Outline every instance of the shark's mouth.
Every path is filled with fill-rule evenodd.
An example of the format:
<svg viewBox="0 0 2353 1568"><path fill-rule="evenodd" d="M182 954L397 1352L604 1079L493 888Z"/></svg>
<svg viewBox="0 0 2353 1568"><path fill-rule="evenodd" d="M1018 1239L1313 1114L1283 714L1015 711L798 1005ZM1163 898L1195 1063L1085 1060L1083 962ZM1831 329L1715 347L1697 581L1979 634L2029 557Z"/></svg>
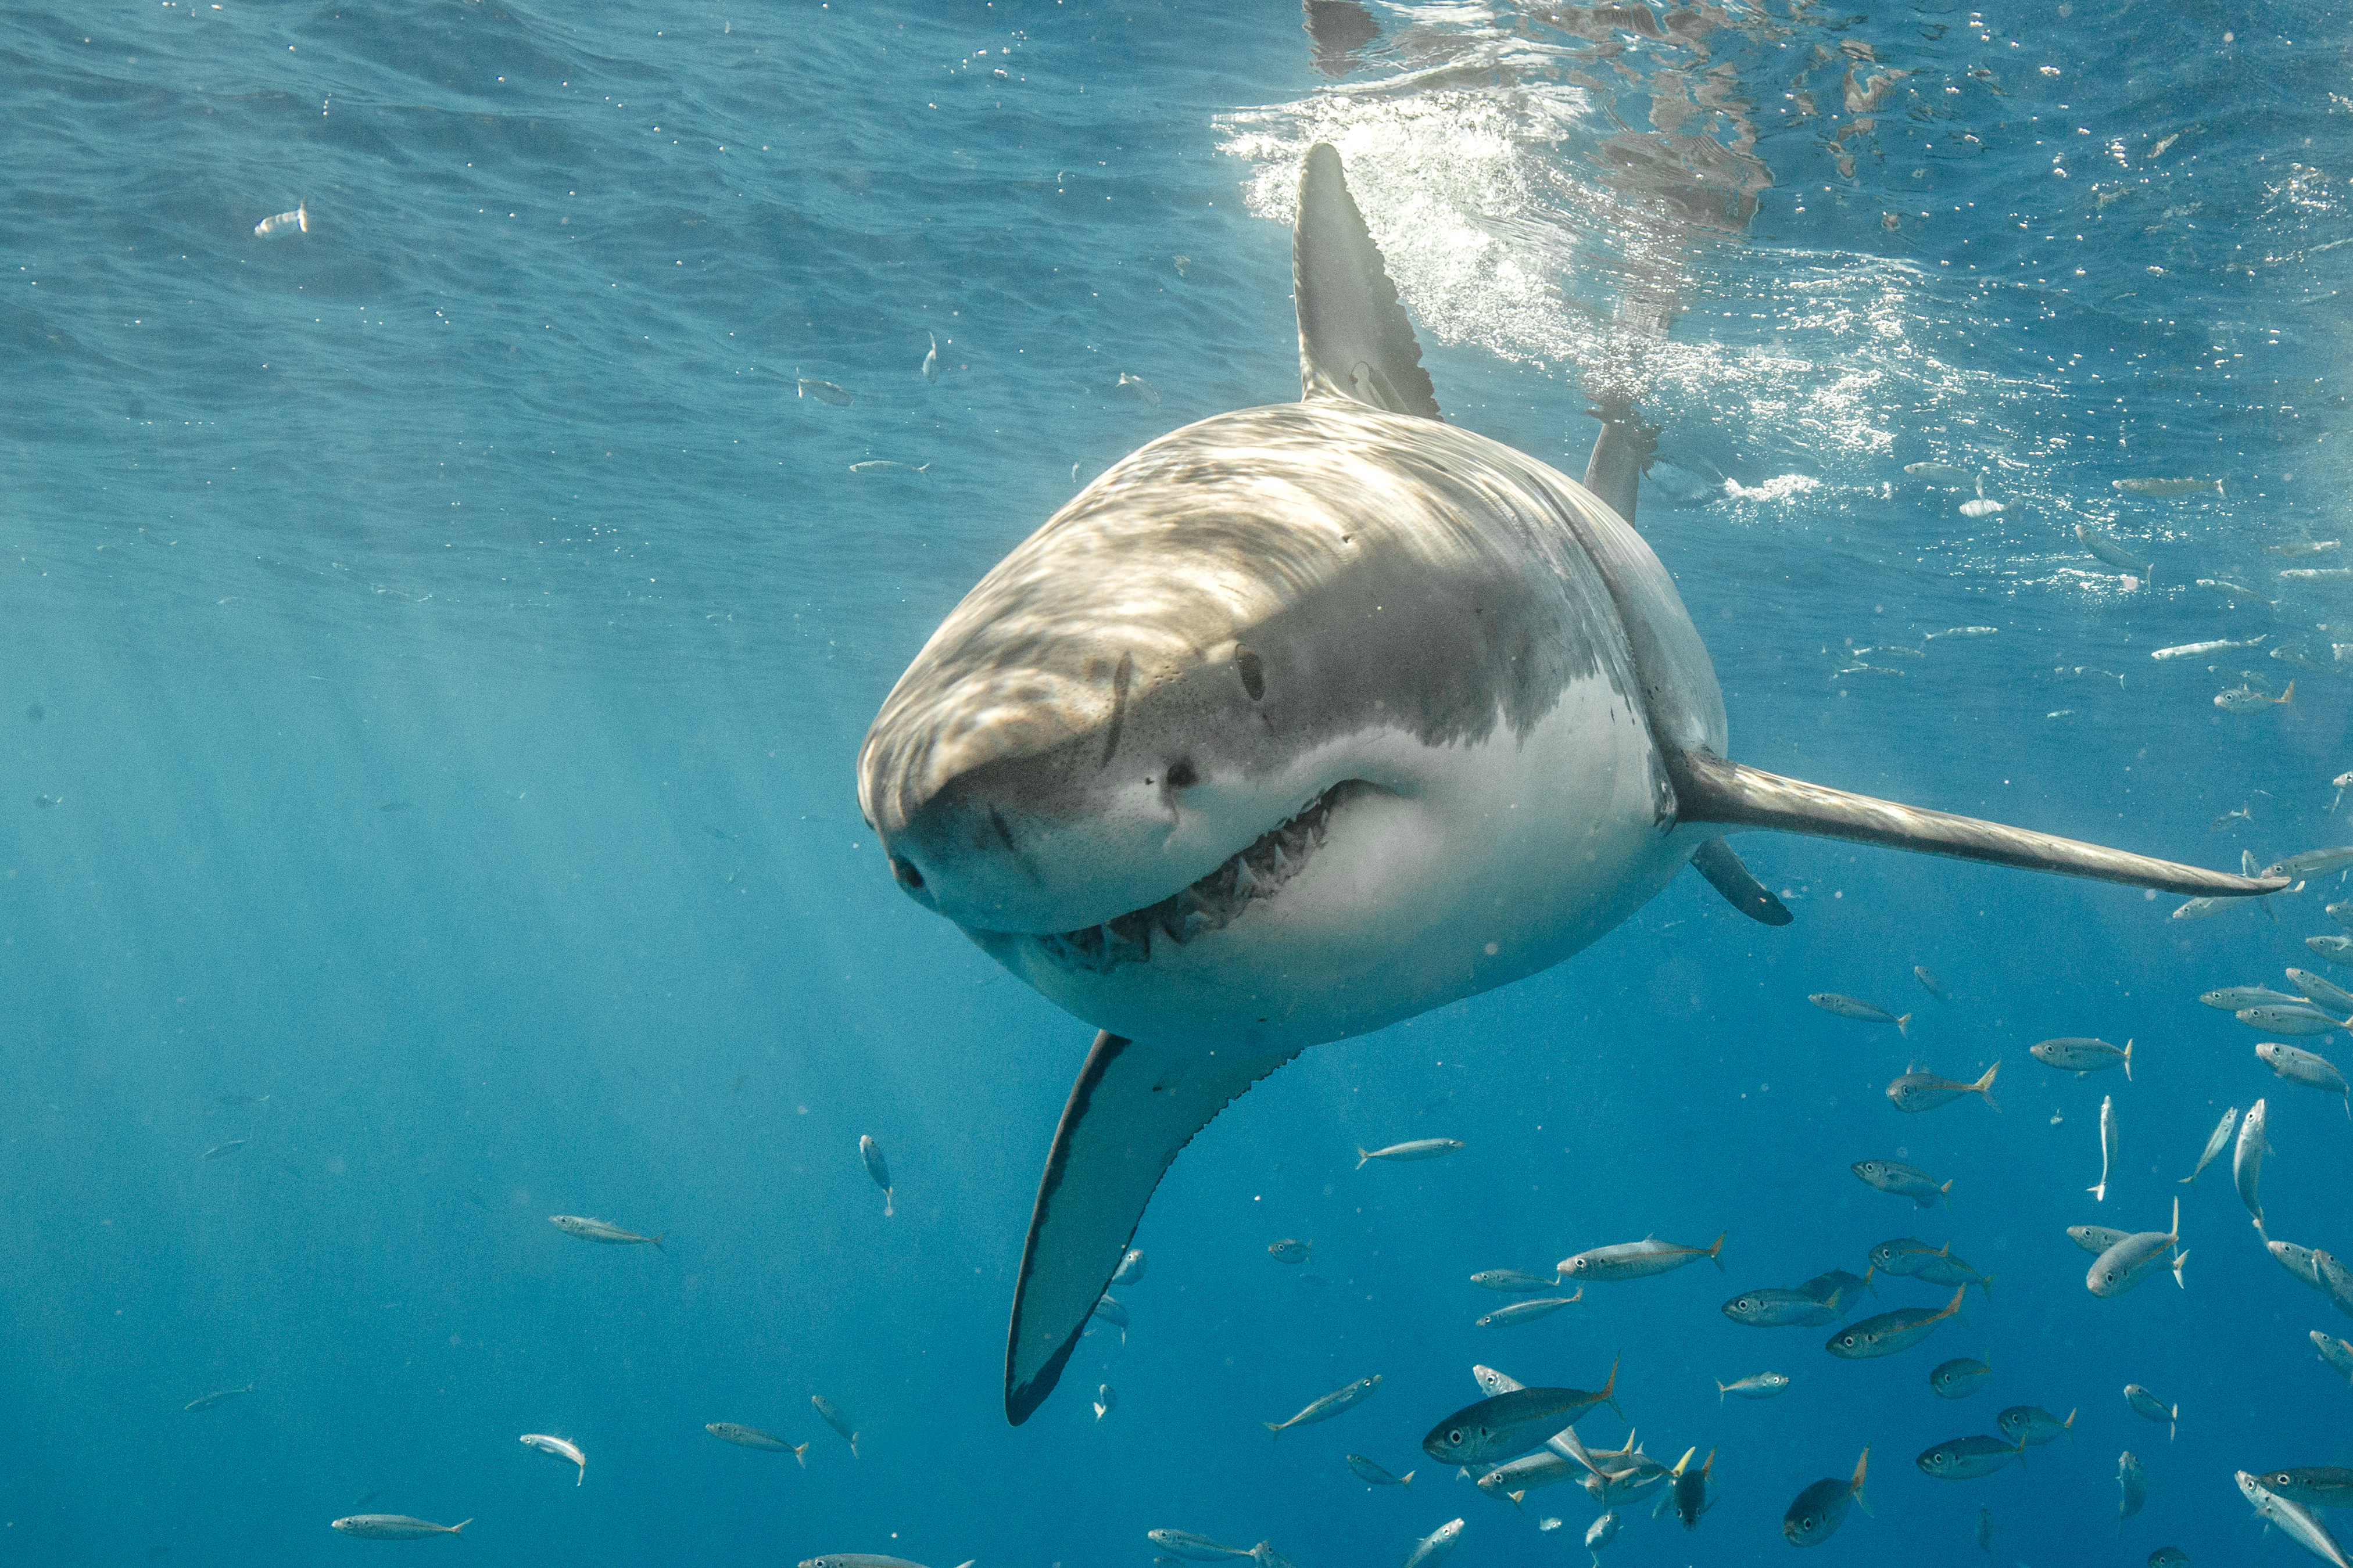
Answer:
<svg viewBox="0 0 2353 1568"><path fill-rule="evenodd" d="M1230 925L1255 903L1274 898L1324 844L1332 814L1347 800L1380 790L1366 781L1351 779L1330 787L1299 811L1183 889L1155 903L1089 927L1033 938L1039 952L1065 967L1102 973L1130 963L1148 963L1156 942L1180 946Z"/></svg>

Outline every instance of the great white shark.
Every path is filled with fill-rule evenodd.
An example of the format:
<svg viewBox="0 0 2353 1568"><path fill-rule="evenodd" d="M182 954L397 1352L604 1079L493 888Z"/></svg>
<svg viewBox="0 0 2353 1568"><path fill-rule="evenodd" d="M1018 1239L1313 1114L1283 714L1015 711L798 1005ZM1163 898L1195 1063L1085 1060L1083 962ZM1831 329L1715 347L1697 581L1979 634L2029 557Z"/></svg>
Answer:
<svg viewBox="0 0 2353 1568"><path fill-rule="evenodd" d="M1293 246L1303 401L1215 416L1152 441L1106 471L988 573L937 629L884 701L859 753L859 801L900 885L1040 993L1100 1029L1054 1135L1034 1207L1008 1332L1006 1407L1018 1426L1050 1392L1170 1162L1226 1104L1308 1046L1364 1033L1546 969L1600 938L1692 863L1746 913L1775 924L1789 917L1723 842L1726 829L1775 828L2200 895L2257 895L2284 886L1850 794L1730 763L1725 710L1710 659L1667 572L1630 522L1649 443L1628 410L1609 412L1582 483L1506 446L1442 421L1412 328L1328 144L1305 158Z"/></svg>

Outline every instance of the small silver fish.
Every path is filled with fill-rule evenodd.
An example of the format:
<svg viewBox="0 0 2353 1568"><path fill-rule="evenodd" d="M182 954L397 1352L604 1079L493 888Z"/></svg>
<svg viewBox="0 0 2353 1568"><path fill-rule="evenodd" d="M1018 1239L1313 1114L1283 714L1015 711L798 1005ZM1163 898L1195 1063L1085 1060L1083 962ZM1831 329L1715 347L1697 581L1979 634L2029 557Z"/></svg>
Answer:
<svg viewBox="0 0 2353 1568"><path fill-rule="evenodd" d="M2307 1037L2326 1035L2348 1026L2347 1021L2333 1018L2305 1003L2293 1005L2264 1005L2242 1009L2234 1015L2239 1022L2265 1032Z"/></svg>
<svg viewBox="0 0 2353 1568"><path fill-rule="evenodd" d="M2150 658L2160 661L2187 658L2197 658L2229 650L2254 647L2263 643L2269 633L2241 641L2220 639L2172 646L2152 651Z"/></svg>
<svg viewBox="0 0 2353 1568"><path fill-rule="evenodd" d="M253 231L257 237L267 238L282 238L308 233L307 198L303 198L294 210L270 216L258 222Z"/></svg>
<svg viewBox="0 0 2353 1568"><path fill-rule="evenodd" d="M2075 527L2076 536L2084 548L2103 561L2145 579L2150 571L2148 563L2136 556L2117 541L2102 530L2079 522Z"/></svg>
<svg viewBox="0 0 2353 1568"><path fill-rule="evenodd" d="M2112 485L2116 490L2148 498L2170 498L2210 491L2219 496L2224 495L2224 480L2196 479L2133 478L2113 480Z"/></svg>
<svg viewBox="0 0 2353 1568"><path fill-rule="evenodd" d="M1312 1242L1290 1238L1282 1238L1270 1244L1266 1250L1274 1260L1288 1265L1298 1265L1312 1260Z"/></svg>
<svg viewBox="0 0 2353 1568"><path fill-rule="evenodd" d="M2001 513L2007 509L2002 500L1979 496L1960 503L1957 510L1962 516L1972 519Z"/></svg>
<svg viewBox="0 0 2353 1568"><path fill-rule="evenodd" d="M1271 1433L1271 1441L1278 1441L1282 1431L1294 1426L1315 1423L1330 1419L1358 1405L1377 1390L1381 1381L1381 1374L1373 1374L1345 1385L1314 1400L1293 1416L1282 1422L1261 1422Z"/></svg>
<svg viewBox="0 0 2353 1568"><path fill-rule="evenodd" d="M2266 1134L2267 1115L2266 1101L2259 1099L2247 1113L2241 1125L2233 1154L2233 1183L2259 1234L2265 1234L2259 1189L2262 1163L2270 1150Z"/></svg>
<svg viewBox="0 0 2353 1568"><path fill-rule="evenodd" d="M859 1457L858 1447L859 1432L849 1419L827 1398L820 1394L811 1394L811 1405L822 1420L848 1443L854 1458Z"/></svg>
<svg viewBox="0 0 2353 1568"><path fill-rule="evenodd" d="M1612 1282L1644 1278L1676 1269L1704 1257L1722 1271L1721 1249L1727 1232L1721 1234L1710 1247L1701 1247L1648 1239L1643 1241L1595 1247L1565 1258L1556 1267L1563 1281L1571 1279Z"/></svg>
<svg viewBox="0 0 2353 1568"><path fill-rule="evenodd" d="M573 1215L549 1215L551 1224L568 1234L582 1239L607 1245L650 1244L662 1250L667 1232L649 1237L631 1232L599 1219Z"/></svg>
<svg viewBox="0 0 2353 1568"><path fill-rule="evenodd" d="M2174 1201L2172 1229L2167 1232L2134 1233L2116 1242L2094 1261L2086 1274L2086 1288L2095 1296L2113 1299L2135 1289L2164 1265L2168 1252L2172 1254L2171 1268L2178 1285L2185 1288L2181 1272L2188 1253L2177 1250L2179 1237L2178 1195Z"/></svg>
<svg viewBox="0 0 2353 1568"><path fill-rule="evenodd" d="M2299 1281L2316 1289L2326 1289L2317 1269L2314 1249L2279 1239L2267 1239L2264 1244L2270 1254Z"/></svg>
<svg viewBox="0 0 2353 1568"><path fill-rule="evenodd" d="M722 1422L706 1424L705 1430L718 1438L736 1446L758 1450L792 1453L802 1467L806 1468L808 1443L792 1445L759 1429L735 1423Z"/></svg>
<svg viewBox="0 0 2353 1568"><path fill-rule="evenodd" d="M1345 1462L1358 1478L1372 1486L1409 1486L1416 1471L1409 1471L1403 1477L1397 1476L1366 1457L1351 1453L1344 1456Z"/></svg>
<svg viewBox="0 0 2353 1568"><path fill-rule="evenodd" d="M2227 1109L2208 1140L2191 1173L2179 1180L2183 1184L2194 1183L2199 1175L2221 1152L2230 1143L2239 1108L2232 1107Z"/></svg>
<svg viewBox="0 0 2353 1568"><path fill-rule="evenodd" d="M2261 875L2267 878L2283 877L2294 881L2326 875L2353 866L2353 846L2339 846L2312 849L2290 856L2263 868Z"/></svg>
<svg viewBox="0 0 2353 1568"><path fill-rule="evenodd" d="M2242 1493L2267 1524L2280 1528L2284 1534L2324 1562L2343 1568L2352 1562L2319 1519L2304 1504L2270 1491L2247 1471L2233 1473Z"/></svg>
<svg viewBox="0 0 2353 1568"><path fill-rule="evenodd" d="M1841 1330L1824 1343L1827 1352L1843 1360L1871 1359L1896 1353L1924 1340L1942 1320L1958 1314L1967 1287L1959 1287L1944 1309L1905 1308L1871 1317Z"/></svg>
<svg viewBox="0 0 2353 1568"><path fill-rule="evenodd" d="M399 1515L372 1514L349 1516L331 1521L331 1528L340 1532L361 1538L381 1540L400 1540L419 1539L438 1533L458 1534L473 1521L470 1518L452 1526L443 1526L408 1516Z"/></svg>
<svg viewBox="0 0 2353 1568"><path fill-rule="evenodd" d="M2096 1201L2104 1202L2109 1175L2120 1149L2119 1131L2112 1097L2104 1096L2099 1121L2102 1157L2102 1174L2097 1184L2087 1189L2094 1194Z"/></svg>
<svg viewBox="0 0 2353 1568"><path fill-rule="evenodd" d="M1941 637L1975 637L1998 634L1999 627L1972 626L1947 628L1943 631L1924 634L1924 640L1932 640Z"/></svg>
<svg viewBox="0 0 2353 1568"><path fill-rule="evenodd" d="M2234 599L2243 599L2264 605L2273 605L2278 602L2232 580L2200 578L2194 581L2197 586L2212 590L2224 594Z"/></svg>
<svg viewBox="0 0 2353 1568"><path fill-rule="evenodd" d="M1614 1387L1617 1366L1614 1361L1609 1377L1600 1391L1557 1387L1522 1387L1492 1395L1450 1415L1427 1432L1421 1445L1426 1453L1443 1463L1465 1465L1503 1461L1530 1450L1579 1420L1595 1406L1607 1404L1615 1411Z"/></svg>
<svg viewBox="0 0 2353 1568"><path fill-rule="evenodd" d="M1145 1275L1147 1264L1146 1255L1142 1249L1129 1248L1109 1283L1113 1285L1129 1284L1140 1280Z"/></svg>
<svg viewBox="0 0 2353 1568"><path fill-rule="evenodd" d="M210 1148L200 1154L200 1160L210 1160L231 1154L248 1145L248 1139L236 1139Z"/></svg>
<svg viewBox="0 0 2353 1568"><path fill-rule="evenodd" d="M2283 570L2277 574L2284 579L2304 582L2339 582L2353 581L2353 568L2340 567L2302 568Z"/></svg>
<svg viewBox="0 0 2353 1568"><path fill-rule="evenodd" d="M1491 1290L1504 1292L1535 1292L1552 1289L1560 1283L1557 1278L1539 1276L1514 1269L1493 1269L1481 1271L1469 1277L1471 1283Z"/></svg>
<svg viewBox="0 0 2353 1568"><path fill-rule="evenodd" d="M253 1391L256 1384L250 1383L243 1387L220 1390L201 1395L184 1405L184 1412L192 1412L210 1408Z"/></svg>
<svg viewBox="0 0 2353 1568"><path fill-rule="evenodd" d="M2325 960L2341 965L2353 967L2353 937L2342 936L2316 936L2306 938L2307 947Z"/></svg>
<svg viewBox="0 0 2353 1568"><path fill-rule="evenodd" d="M1892 1024L1897 1026L1900 1035L1908 1036L1908 1023L1913 1014L1894 1015L1867 1002L1833 993L1811 994L1807 999L1814 1005L1837 1016L1860 1021Z"/></svg>
<svg viewBox="0 0 2353 1568"><path fill-rule="evenodd" d="M2125 1521L2140 1511L2147 1500L2147 1483L2143 1467L2135 1455L2127 1450L2120 1454L2118 1478L2121 1492L2119 1507L2119 1535Z"/></svg>
<svg viewBox="0 0 2353 1568"><path fill-rule="evenodd" d="M575 1479L575 1487L585 1484L585 1455L577 1446L565 1439L543 1434L523 1434L520 1439L522 1444L575 1464L578 1468Z"/></svg>
<svg viewBox="0 0 2353 1568"><path fill-rule="evenodd" d="M1575 1295L1567 1298L1535 1298L1515 1301L1479 1317L1473 1326L1511 1326L1535 1321L1581 1300L1583 1291L1581 1287Z"/></svg>
<svg viewBox="0 0 2353 1568"><path fill-rule="evenodd" d="M1921 1452L1915 1462L1922 1473L1940 1479L1974 1479L1993 1473L2015 1459L2022 1464L2024 1442L2006 1443L1989 1436L1975 1436L1947 1440Z"/></svg>
<svg viewBox="0 0 2353 1568"><path fill-rule="evenodd" d="M1414 1162L1441 1157L1460 1151L1466 1146L1460 1141L1445 1138L1428 1138L1409 1141L1370 1151L1358 1145L1358 1170L1370 1161Z"/></svg>
<svg viewBox="0 0 2353 1568"><path fill-rule="evenodd" d="M1594 1519L1582 1541L1592 1557L1593 1568L1599 1568L1599 1551L1613 1542L1620 1526L1620 1518L1613 1509ZM1557 1528L1559 1522L1556 1519L1539 1522L1540 1530Z"/></svg>
<svg viewBox="0 0 2353 1568"><path fill-rule="evenodd" d="M2042 1041L2030 1047L2030 1054L2048 1066L2081 1076L2122 1066L2128 1082L2132 1076L2132 1040L2122 1049L2100 1039L2085 1037L2059 1037Z"/></svg>
<svg viewBox="0 0 2353 1568"><path fill-rule="evenodd" d="M2353 1089L2340 1072L2319 1054L2281 1043L2264 1042L2255 1046L2255 1055L2281 1079L2339 1095L2346 1100L2348 1119L2353 1121Z"/></svg>
<svg viewBox="0 0 2353 1568"><path fill-rule="evenodd" d="M1095 1419L1099 1423L1117 1407L1117 1394L1113 1386L1107 1383L1100 1384L1093 1404Z"/></svg>
<svg viewBox="0 0 2353 1568"><path fill-rule="evenodd" d="M1173 1529L1155 1529L1145 1531L1147 1539L1175 1557L1192 1562L1213 1562L1250 1556L1249 1550L1228 1547L1191 1531Z"/></svg>
<svg viewBox="0 0 2353 1568"><path fill-rule="evenodd" d="M1992 1370L1988 1363L1975 1358L1953 1358L1939 1364L1928 1373L1928 1383L1933 1392L1944 1399L1957 1399L1967 1397L1980 1390L1990 1378Z"/></svg>
<svg viewBox="0 0 2353 1568"><path fill-rule="evenodd" d="M1767 1371L1737 1379L1730 1383L1718 1382L1720 1404L1726 1395L1736 1395L1747 1400L1761 1400L1774 1397L1788 1390L1792 1381L1788 1374Z"/></svg>
<svg viewBox="0 0 2353 1568"><path fill-rule="evenodd" d="M1143 378L1121 372L1115 390L1129 391L1153 406L1157 407L1161 402L1161 396L1157 390Z"/></svg>
<svg viewBox="0 0 2353 1568"><path fill-rule="evenodd" d="M2332 552L2338 548L2340 542L2333 540L2325 542L2281 544L2263 547L2266 552L2291 558L2305 558Z"/></svg>
<svg viewBox="0 0 2353 1568"><path fill-rule="evenodd" d="M1933 1207L1940 1198L1948 1198L1952 1178L1939 1184L1923 1171L1899 1161L1878 1159L1853 1163L1850 1167L1853 1173L1867 1184L1896 1195L1911 1197L1921 1208Z"/></svg>
<svg viewBox="0 0 2353 1568"><path fill-rule="evenodd" d="M1816 1481L1804 1489L1785 1511L1783 1535L1794 1548L1818 1545L1838 1531L1852 1505L1861 1504L1867 1514L1872 1511L1863 1496L1869 1450L1867 1447L1862 1452L1850 1481L1829 1477Z"/></svg>
<svg viewBox="0 0 2353 1568"><path fill-rule="evenodd" d="M1949 1003L1950 998L1940 978L1932 971L1924 966L1915 965L1913 972L1921 985L1940 1001Z"/></svg>
<svg viewBox="0 0 2353 1568"><path fill-rule="evenodd" d="M1860 661L1874 656L1908 660L1919 660L1926 658L1924 650L1905 645L1881 645L1875 647L1859 647L1852 650L1852 657Z"/></svg>
<svg viewBox="0 0 2353 1568"><path fill-rule="evenodd" d="M935 333L927 332L929 347L921 365L921 374L927 384L936 384L939 374L938 342Z"/></svg>
<svg viewBox="0 0 2353 1568"><path fill-rule="evenodd" d="M2217 694L2213 700L2214 706L2226 712L2235 713L2257 711L2270 705L2283 705L2292 702L2295 682L2291 680L2283 695L2275 699L2246 683Z"/></svg>
<svg viewBox="0 0 2353 1568"><path fill-rule="evenodd" d="M2310 1006L2302 997L2259 986L2233 986L2214 989L2200 994L2199 1001L2203 1005L2223 1011L2235 1013L2247 1008L2275 1005Z"/></svg>
<svg viewBox="0 0 2353 1568"><path fill-rule="evenodd" d="M890 1217L895 1215L892 1181L882 1152L878 1142L870 1135L860 1134L860 1151L865 1168L871 1178L885 1194L885 1216Z"/></svg>
<svg viewBox="0 0 2353 1568"><path fill-rule="evenodd" d="M1936 1109L1971 1093L1981 1095L1988 1106L1999 1112L2000 1108L1989 1091L2000 1064L1997 1060L1976 1082L1959 1082L1918 1070L1909 1070L1889 1083L1884 1094L1899 1111L1916 1114Z"/></svg>
<svg viewBox="0 0 2353 1568"><path fill-rule="evenodd" d="M2147 1418L2168 1426L2168 1441L2172 1441L2178 1428L2179 1405L2168 1406L2146 1386L2128 1383L2123 1389L2124 1395L2133 1410Z"/></svg>
<svg viewBox="0 0 2353 1568"><path fill-rule="evenodd" d="M866 476L877 476L893 474L905 474L928 479L929 463L915 465L884 459L870 459L849 465L849 471L854 475Z"/></svg>
<svg viewBox="0 0 2353 1568"><path fill-rule="evenodd" d="M1996 1416L1995 1426L2002 1435L2023 1447L2048 1444L2071 1429L2077 1412L2072 1410L2064 1421L2040 1407L2021 1405L2006 1408Z"/></svg>
<svg viewBox="0 0 2353 1568"><path fill-rule="evenodd" d="M1451 1553L1459 1541L1464 1526L1464 1521L1458 1517L1416 1542L1404 1560L1401 1568L1437 1568Z"/></svg>
<svg viewBox="0 0 2353 1568"><path fill-rule="evenodd" d="M797 396L813 398L833 406L846 406L852 403L853 395L849 391L831 382L812 378L797 378Z"/></svg>

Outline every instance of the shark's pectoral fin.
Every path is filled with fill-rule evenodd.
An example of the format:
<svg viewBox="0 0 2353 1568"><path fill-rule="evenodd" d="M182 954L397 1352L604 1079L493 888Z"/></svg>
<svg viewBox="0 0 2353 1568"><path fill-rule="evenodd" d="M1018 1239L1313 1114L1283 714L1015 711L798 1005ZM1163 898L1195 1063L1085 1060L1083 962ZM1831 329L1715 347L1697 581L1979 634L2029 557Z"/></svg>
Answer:
<svg viewBox="0 0 2353 1568"><path fill-rule="evenodd" d="M1338 153L1321 142L1311 148L1303 167L1293 248L1294 279L1304 399L1346 398L1399 414L1440 417L1430 378L1421 364L1419 346L1381 256L1345 184Z"/></svg>
<svg viewBox="0 0 2353 1568"><path fill-rule="evenodd" d="M1153 1191L1178 1152L1229 1102L1294 1054L1209 1053L1134 1041L1106 1033L1099 1034L1066 1104L1039 1188L1018 1278L1008 1340L1005 1398L1008 1419L1017 1426L1025 1422L1051 1391L1126 1250Z"/></svg>
<svg viewBox="0 0 2353 1568"><path fill-rule="evenodd" d="M2192 896L2250 896L2275 891L2288 885L2286 878L2253 878L2211 871L1981 820L1905 805L1779 776L1725 760L1704 750L1690 750L1667 760L1680 821L1775 829L2127 884Z"/></svg>
<svg viewBox="0 0 2353 1568"><path fill-rule="evenodd" d="M1758 922L1778 927L1790 923L1794 917L1785 905L1750 873L1723 837L1707 840L1694 854L1691 864L1735 908Z"/></svg>

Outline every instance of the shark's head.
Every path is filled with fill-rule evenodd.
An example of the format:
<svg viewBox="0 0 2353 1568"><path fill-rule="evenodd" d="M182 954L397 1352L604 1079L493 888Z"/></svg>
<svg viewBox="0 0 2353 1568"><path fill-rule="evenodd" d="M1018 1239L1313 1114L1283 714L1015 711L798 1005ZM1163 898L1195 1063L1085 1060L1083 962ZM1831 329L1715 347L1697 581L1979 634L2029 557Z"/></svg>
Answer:
<svg viewBox="0 0 2353 1568"><path fill-rule="evenodd" d="M860 754L860 805L906 894L951 919L1033 984L1105 1028L1281 1029L1261 987L1304 972L1361 984L1299 1037L1334 1037L1396 1016L1377 977L1408 955L1444 965L1458 994L1544 966L1620 919L1625 869L1672 826L1609 590L1560 521L1563 506L1606 510L1559 475L1496 444L1431 420L1335 400L1247 410L1175 431L1111 469L995 569L944 623L884 702ZM1590 852L1598 871L1591 931L1562 946L1564 930L1583 925L1562 860ZM1433 929L1457 927L1442 952L1426 947ZM1638 880L1645 898L1672 866Z"/></svg>

